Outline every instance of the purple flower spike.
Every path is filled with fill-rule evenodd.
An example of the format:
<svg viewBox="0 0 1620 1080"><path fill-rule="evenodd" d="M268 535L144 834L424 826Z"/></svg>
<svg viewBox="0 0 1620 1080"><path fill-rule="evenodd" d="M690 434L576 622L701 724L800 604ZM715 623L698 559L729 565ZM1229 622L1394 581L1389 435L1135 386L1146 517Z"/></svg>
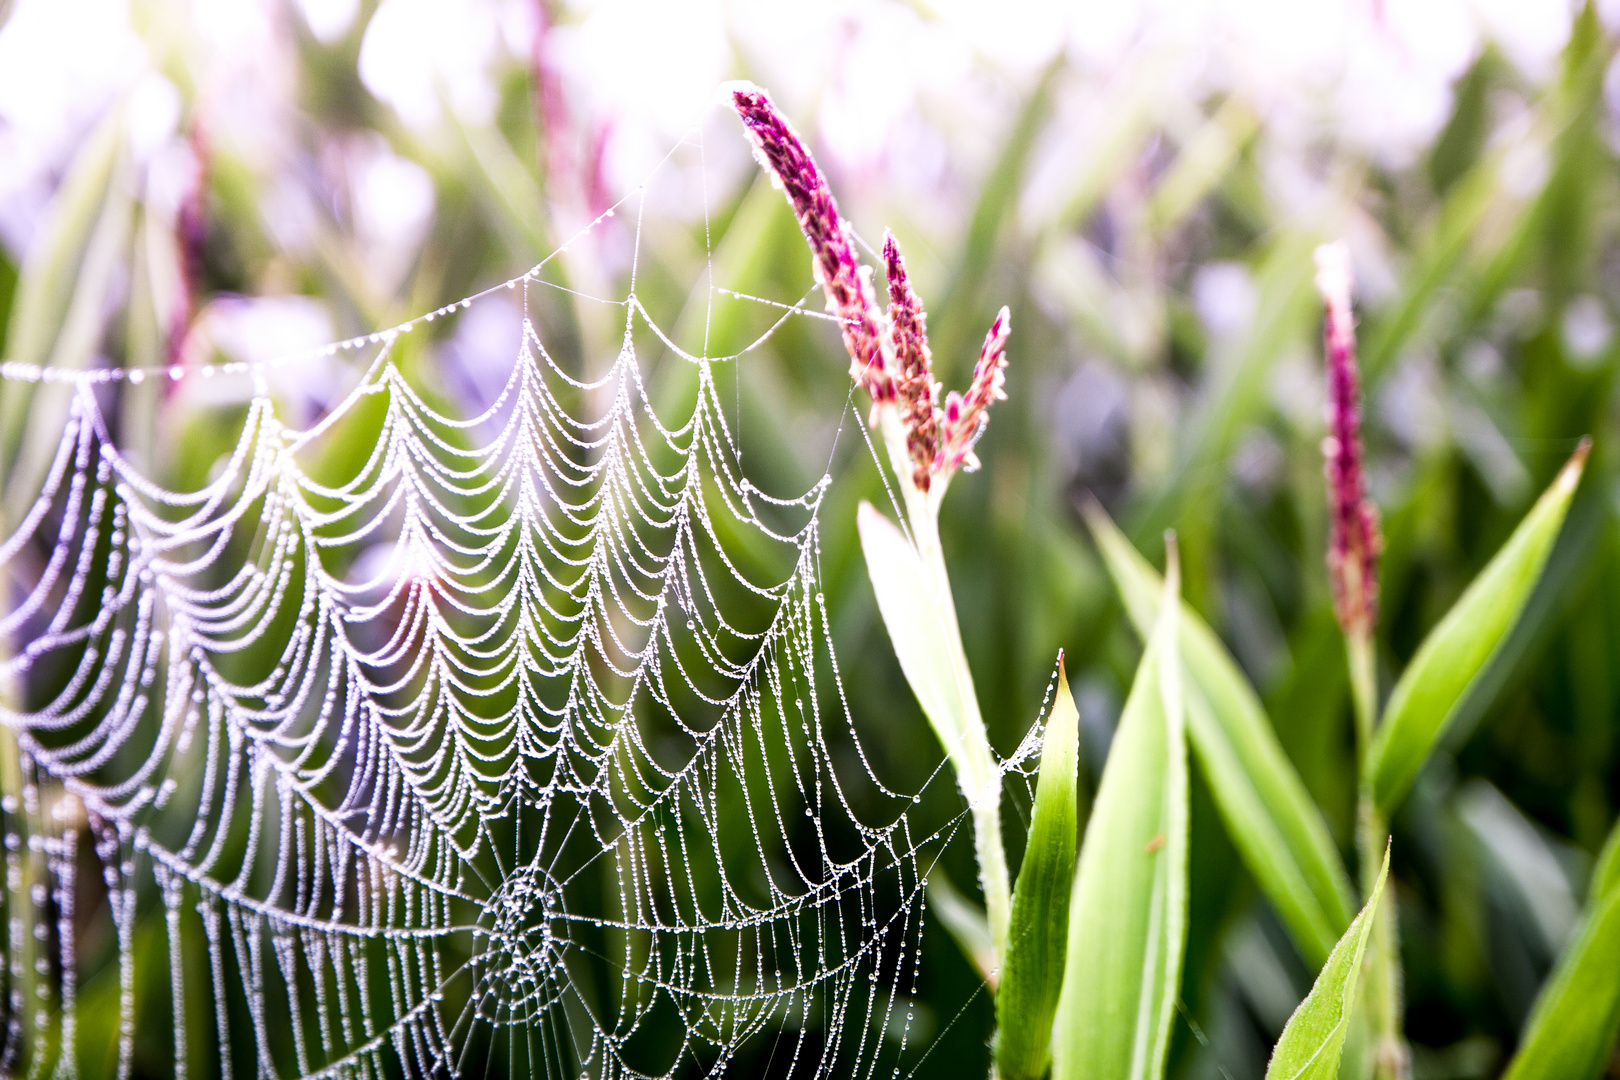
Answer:
<svg viewBox="0 0 1620 1080"><path fill-rule="evenodd" d="M949 471L963 466L969 471L976 470L980 464L972 449L988 420L988 408L994 401L1007 399L1004 388L1006 360L1005 347L1010 331L1010 310L1004 306L998 314L987 335L973 373L972 381L965 397L953 391L947 397L944 410L941 458L935 471Z"/></svg>
<svg viewBox="0 0 1620 1080"><path fill-rule="evenodd" d="M1329 432L1322 442L1332 518L1328 560L1338 621L1347 633L1366 634L1377 621L1377 558L1382 546L1377 511L1366 496L1360 428L1360 394L1351 303L1351 269L1348 249L1340 242L1320 246L1315 253L1317 268L1316 283L1325 305L1324 345L1327 369L1327 416Z"/></svg>
<svg viewBox="0 0 1620 1080"><path fill-rule="evenodd" d="M860 264L850 232L823 177L799 136L762 89L746 84L731 89L732 103L752 138L757 159L789 199L812 252L812 272L826 294L828 310L840 321L855 383L866 389L874 404L873 424L882 406L894 405L898 410L914 487L925 494L931 489L933 476L979 467L973 448L986 423L988 406L1004 397L1005 346L1010 326L1008 310L1003 308L987 336L967 394L950 393L941 411L926 334L926 312L912 288L893 234L886 234L883 252L890 300L886 317L876 305L870 269Z"/></svg>
<svg viewBox="0 0 1620 1080"><path fill-rule="evenodd" d="M913 464L913 482L920 491L928 492L939 454L940 416L937 401L938 385L932 380L931 355L926 336L926 313L919 298L911 288L902 257L892 233L886 232L883 249L889 297L888 316L893 352L898 368L895 390L907 436L907 450Z"/></svg>
<svg viewBox="0 0 1620 1080"><path fill-rule="evenodd" d="M866 389L876 406L897 401L892 359L886 354L881 315L875 301L870 268L861 266L848 228L823 177L801 139L764 91L749 85L732 90L732 103L754 142L756 156L787 195L813 254L812 272L826 294L828 311L841 321L844 343L852 358L851 375L856 383Z"/></svg>

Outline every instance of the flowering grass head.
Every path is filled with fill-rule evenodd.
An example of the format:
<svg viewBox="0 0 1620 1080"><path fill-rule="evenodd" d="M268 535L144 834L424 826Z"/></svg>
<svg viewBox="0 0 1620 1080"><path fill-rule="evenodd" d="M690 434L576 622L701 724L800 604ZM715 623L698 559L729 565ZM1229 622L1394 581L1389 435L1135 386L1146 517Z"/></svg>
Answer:
<svg viewBox="0 0 1620 1080"><path fill-rule="evenodd" d="M1328 557L1337 617L1346 632L1366 634L1377 621L1377 560L1382 544L1377 512L1366 493L1360 422L1360 392L1354 327L1350 300L1352 277L1348 250L1342 241L1320 246L1316 252L1316 283L1325 307L1324 350L1326 359L1328 435L1322 440L1331 513L1331 532Z"/></svg>
<svg viewBox="0 0 1620 1080"><path fill-rule="evenodd" d="M1010 328L1009 311L1003 307L987 336L966 394L951 392L941 408L926 331L926 310L911 284L899 246L892 233L886 233L882 251L889 301L886 314L878 309L869 268L860 264L849 223L843 219L824 177L801 138L763 90L748 84L731 89L731 101L753 140L757 157L774 183L786 193L812 252L812 270L826 296L828 310L841 322L844 343L851 357L851 377L872 398L874 426L888 407L896 409L904 445L895 449L909 463L909 482L924 494L958 468L977 469L973 447L987 422L987 410L994 401L1005 398L1006 342Z"/></svg>
<svg viewBox="0 0 1620 1080"><path fill-rule="evenodd" d="M939 462L941 417L937 401L939 387L932 377L931 356L926 333L926 312L919 297L912 289L898 245L892 233L886 233L883 250L889 297L888 317L890 338L899 372L896 382L897 401L906 433L907 453L911 463L913 483L922 491L927 492Z"/></svg>
<svg viewBox="0 0 1620 1080"><path fill-rule="evenodd" d="M852 360L851 377L867 391L876 406L895 402L894 365L882 333L882 316L875 302L870 268L860 265L851 233L822 174L800 137L764 91L754 87L732 89L732 103L754 143L756 157L789 199L812 253L812 271L826 294L828 311L841 322L844 342Z"/></svg>
<svg viewBox="0 0 1620 1080"><path fill-rule="evenodd" d="M1010 333L1010 311L1003 305L987 334L966 396L953 392L947 396L944 412L941 472L963 467L971 472L980 466L973 448L988 421L988 408L996 401L1005 399L1006 342Z"/></svg>

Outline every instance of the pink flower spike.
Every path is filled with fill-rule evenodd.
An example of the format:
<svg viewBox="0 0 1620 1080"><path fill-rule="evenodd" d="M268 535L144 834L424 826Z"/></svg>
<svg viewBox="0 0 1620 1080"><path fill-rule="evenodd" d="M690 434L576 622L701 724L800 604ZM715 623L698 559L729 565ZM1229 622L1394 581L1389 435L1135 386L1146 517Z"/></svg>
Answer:
<svg viewBox="0 0 1620 1080"><path fill-rule="evenodd" d="M938 408L936 404L938 389L932 378L931 357L926 334L926 313L920 299L912 289L895 238L886 230L883 249L889 297L888 320L894 356L898 367L895 389L907 440L907 450L912 463L914 484L922 492L928 491L938 455L940 429Z"/></svg>
<svg viewBox="0 0 1620 1080"><path fill-rule="evenodd" d="M882 318L874 298L870 268L861 266L848 228L823 177L800 137L763 90L748 84L731 90L732 103L754 142L756 157L788 198L813 255L811 270L826 294L828 311L841 322L845 346L852 359L851 377L870 394L875 406L896 401L893 359L887 355L882 330Z"/></svg>
<svg viewBox="0 0 1620 1080"><path fill-rule="evenodd" d="M1316 283L1325 307L1324 338L1327 372L1327 419L1329 432L1322 442L1331 513L1328 561L1337 618L1347 634L1369 634L1377 619L1377 558L1382 545L1377 511L1366 495L1360 427L1360 390L1350 293L1352 280L1349 253L1342 241L1320 246L1315 253L1317 268Z"/></svg>
<svg viewBox="0 0 1620 1080"><path fill-rule="evenodd" d="M973 448L988 421L988 408L994 401L1007 399L1004 388L1006 360L1005 347L1010 331L1010 311L1005 305L998 314L984 341L966 396L953 392L947 396L944 411L941 456L935 472L948 472L961 466L972 472L980 466Z"/></svg>

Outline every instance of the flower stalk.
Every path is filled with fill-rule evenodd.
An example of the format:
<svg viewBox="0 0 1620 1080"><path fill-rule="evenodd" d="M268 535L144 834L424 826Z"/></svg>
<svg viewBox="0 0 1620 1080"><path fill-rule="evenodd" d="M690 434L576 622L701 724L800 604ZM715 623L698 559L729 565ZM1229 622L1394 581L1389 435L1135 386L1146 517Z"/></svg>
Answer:
<svg viewBox="0 0 1620 1080"><path fill-rule="evenodd" d="M967 394L950 393L941 405L927 339L925 307L913 288L894 235L885 235L882 254L887 285L887 310L879 309L870 268L860 264L851 229L808 149L765 92L749 84L731 89L731 102L753 140L756 158L790 202L812 254L812 273L825 294L827 310L839 321L853 380L871 400L870 424L879 431L898 483L932 621L940 629L941 667L949 672L946 687L913 687L942 742L973 817L976 850L987 921L998 964L1005 955L1012 894L1001 833L1000 809L1003 768L989 744L966 657L939 538L937 511L953 472L978 467L973 448L986 423L989 405L1006 396L1003 387L1010 318L1004 307L986 339ZM951 721L932 714L926 706L939 692L948 695ZM891 637L908 632L906 627L890 626Z"/></svg>
<svg viewBox="0 0 1620 1080"><path fill-rule="evenodd" d="M1382 857L1389 844L1388 828L1378 808L1368 764L1378 718L1375 634L1378 594L1377 561L1382 544L1377 511L1366 492L1361 425L1361 405L1351 293L1353 279L1348 249L1341 241L1320 246L1316 252L1316 284L1324 305L1324 351L1326 364L1328 433L1322 443L1331 519L1327 558L1336 615L1344 633L1357 737L1359 772L1357 843L1364 900L1377 888ZM1401 1080L1410 1073L1400 1019L1402 988L1393 905L1384 905L1375 915L1367 954L1369 970L1363 993L1372 1035L1371 1074L1379 1080Z"/></svg>
<svg viewBox="0 0 1620 1080"><path fill-rule="evenodd" d="M1328 561L1336 614L1347 640L1359 744L1364 748L1369 744L1376 715L1376 686L1372 639L1377 617L1378 586L1377 561L1382 544L1377 512L1366 494L1361 436L1360 393L1354 326L1350 299L1352 278L1348 251L1342 241L1318 247L1316 284L1324 302L1324 350L1327 368L1329 432L1322 442L1331 513Z"/></svg>

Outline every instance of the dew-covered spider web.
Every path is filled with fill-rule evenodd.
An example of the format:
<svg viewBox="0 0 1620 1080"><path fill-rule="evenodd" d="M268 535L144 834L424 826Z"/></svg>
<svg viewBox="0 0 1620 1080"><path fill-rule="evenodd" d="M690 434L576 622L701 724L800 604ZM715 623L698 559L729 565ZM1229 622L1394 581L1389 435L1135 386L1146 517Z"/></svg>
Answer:
<svg viewBox="0 0 1620 1080"><path fill-rule="evenodd" d="M4 378L36 384L34 421L60 427L54 451L40 459L38 496L7 518L0 546L0 672L5 771L0 1075L226 1076L718 1076L744 1053L776 1075L887 1076L899 1059L922 922L918 848L904 812L913 799L885 788L862 751L837 675L820 581L818 512L829 485L768 494L744 475L715 357L678 352L630 287L622 294L623 346L584 372L563 365L528 296L545 283L544 263L521 278L412 321L290 362L311 365L358 357L354 389L310 424L285 421L257 363L173 372L187 379L249 380L237 440L203 481L184 491L159 485L119 443L119 396L169 372L106 368L73 374L6 367ZM522 307L522 331L504 386L481 415L453 415L406 377L397 358L413 332L499 297ZM639 352L653 338L675 355L690 388L677 415L658 415ZM107 908L99 923L77 910L90 895Z"/></svg>

